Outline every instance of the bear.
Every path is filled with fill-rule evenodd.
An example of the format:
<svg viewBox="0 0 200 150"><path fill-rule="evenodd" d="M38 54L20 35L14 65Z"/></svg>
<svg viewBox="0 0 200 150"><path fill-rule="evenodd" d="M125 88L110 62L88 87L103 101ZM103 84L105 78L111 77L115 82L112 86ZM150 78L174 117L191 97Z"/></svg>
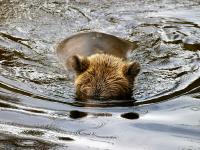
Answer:
<svg viewBox="0 0 200 150"><path fill-rule="evenodd" d="M137 48L137 44L126 41L115 36L104 33L96 32L86 32L84 33L79 33L68 38L64 40L59 43L56 50L58 57L62 62L67 70L75 72L75 78L76 98L81 100L94 99L102 100L131 99L133 93L133 89L135 80L141 69L139 62L135 61L127 62L127 52L136 48Z"/></svg>

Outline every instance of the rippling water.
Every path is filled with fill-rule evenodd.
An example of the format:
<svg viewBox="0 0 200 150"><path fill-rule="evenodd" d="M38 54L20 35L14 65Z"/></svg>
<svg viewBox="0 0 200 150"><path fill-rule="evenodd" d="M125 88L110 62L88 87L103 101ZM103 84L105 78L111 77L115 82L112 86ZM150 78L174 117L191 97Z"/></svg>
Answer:
<svg viewBox="0 0 200 150"><path fill-rule="evenodd" d="M200 4L199 0L167 1L162 0L134 1L118 1L60 0L41 1L37 0L30 1L10 0L0 0L0 149L101 149L145 149L154 149L200 150L200 24ZM130 41L137 41L139 47L130 54L129 59L137 59L142 64L142 71L138 78L133 97L138 101L114 101L106 102L92 101L82 102L74 100L74 87L69 73L59 64L54 50L57 42L68 36L81 31L98 31L112 34Z"/></svg>

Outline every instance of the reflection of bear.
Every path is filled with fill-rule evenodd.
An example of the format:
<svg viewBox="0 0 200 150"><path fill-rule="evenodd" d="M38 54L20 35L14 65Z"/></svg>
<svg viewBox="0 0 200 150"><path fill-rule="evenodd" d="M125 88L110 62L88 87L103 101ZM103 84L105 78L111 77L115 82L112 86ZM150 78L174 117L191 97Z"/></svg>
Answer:
<svg viewBox="0 0 200 150"><path fill-rule="evenodd" d="M140 70L140 66L138 62L135 61L131 62L124 61L127 51L132 49L136 47L136 45L120 39L114 36L102 33L91 32L89 33L81 33L71 37L63 41L58 45L57 50L58 57L63 61L65 65L68 70L72 70L76 72L75 84L76 88L76 95L78 99L130 99L132 95L132 91L135 79L138 74Z"/></svg>

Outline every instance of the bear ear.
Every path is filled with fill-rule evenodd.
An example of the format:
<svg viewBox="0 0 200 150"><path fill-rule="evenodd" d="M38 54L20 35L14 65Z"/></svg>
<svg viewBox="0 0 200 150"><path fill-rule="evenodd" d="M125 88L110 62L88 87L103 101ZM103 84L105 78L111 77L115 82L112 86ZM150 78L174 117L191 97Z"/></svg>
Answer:
<svg viewBox="0 0 200 150"><path fill-rule="evenodd" d="M123 72L125 76L133 78L137 76L139 73L141 69L139 62L135 61L132 62L124 66L126 67L123 68Z"/></svg>
<svg viewBox="0 0 200 150"><path fill-rule="evenodd" d="M68 69L69 67L69 70L73 70L78 74L79 74L87 70L89 66L89 61L87 57L80 56L76 55L69 57L66 63Z"/></svg>

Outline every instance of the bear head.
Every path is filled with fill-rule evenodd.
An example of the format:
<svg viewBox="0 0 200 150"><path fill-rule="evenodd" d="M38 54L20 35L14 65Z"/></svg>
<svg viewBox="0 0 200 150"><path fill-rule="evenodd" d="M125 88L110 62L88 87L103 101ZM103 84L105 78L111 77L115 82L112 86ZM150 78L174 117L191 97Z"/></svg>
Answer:
<svg viewBox="0 0 200 150"><path fill-rule="evenodd" d="M140 71L140 64L136 61L129 62L125 61L120 58L111 55L105 54L95 54L90 56L80 56L76 55L72 56L68 59L66 63L67 67L75 71L76 75L75 79L76 95L77 99L85 100L88 99L106 99L104 100L113 99L131 99L134 83L136 77Z"/></svg>

